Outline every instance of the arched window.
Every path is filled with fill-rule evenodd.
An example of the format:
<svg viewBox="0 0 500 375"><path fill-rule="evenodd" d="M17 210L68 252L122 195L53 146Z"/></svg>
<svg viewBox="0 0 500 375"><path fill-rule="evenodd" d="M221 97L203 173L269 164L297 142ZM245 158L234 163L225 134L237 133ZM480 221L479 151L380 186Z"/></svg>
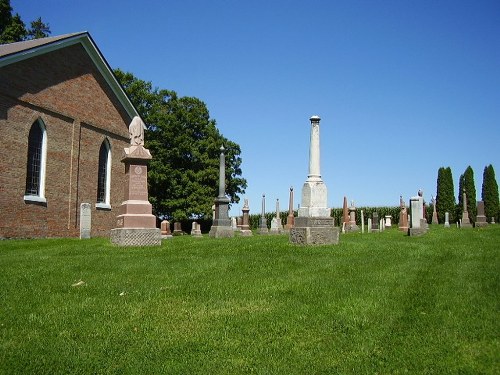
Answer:
<svg viewBox="0 0 500 375"><path fill-rule="evenodd" d="M24 200L27 201L46 202L45 195L45 181L46 159L47 139L45 126L42 120L40 118L32 124L28 138L28 146L26 170L26 183Z"/></svg>
<svg viewBox="0 0 500 375"><path fill-rule="evenodd" d="M97 201L96 208L110 209L110 191L111 169L111 150L109 142L106 138L102 143L100 148L99 155L98 175L97 186Z"/></svg>

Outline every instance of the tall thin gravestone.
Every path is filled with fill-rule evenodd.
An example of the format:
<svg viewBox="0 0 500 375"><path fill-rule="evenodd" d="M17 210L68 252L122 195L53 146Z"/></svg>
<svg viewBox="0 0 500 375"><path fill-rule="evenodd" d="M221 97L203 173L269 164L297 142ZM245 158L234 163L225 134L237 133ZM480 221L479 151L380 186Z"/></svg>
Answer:
<svg viewBox="0 0 500 375"><path fill-rule="evenodd" d="M148 149L144 148L144 130L145 126L140 117L136 116L132 121L129 127L130 143L130 147L124 149L124 154L121 161L125 164L125 181L124 192L125 198L119 209L119 214L117 217L117 228L111 230L111 243L122 246L156 246L161 245L161 233L160 228L156 228L156 218L152 213L152 206L148 200L147 165L149 161L152 157Z"/></svg>
<svg viewBox="0 0 500 375"><path fill-rule="evenodd" d="M470 228L473 226L472 225L469 218L467 208L467 198L465 190L465 187L463 190L463 211L462 218L460 226L460 228Z"/></svg>
<svg viewBox="0 0 500 375"><path fill-rule="evenodd" d="M445 221L444 226L445 228L449 228L450 227L449 218L449 212L445 212Z"/></svg>
<svg viewBox="0 0 500 375"><path fill-rule="evenodd" d="M364 233L365 231L364 216L364 212L362 209L360 213L361 217L361 232Z"/></svg>
<svg viewBox="0 0 500 375"><path fill-rule="evenodd" d="M267 220L265 216L265 194L263 194L262 197L262 205L261 216L259 222L259 226L258 233L261 234L268 234Z"/></svg>
<svg viewBox="0 0 500 375"><path fill-rule="evenodd" d="M400 206L399 225L399 230L405 232L407 232L409 227L408 222L408 218L407 209L404 201L402 197L402 195L400 195Z"/></svg>
<svg viewBox="0 0 500 375"><path fill-rule="evenodd" d="M334 227L333 219L331 216L331 209L327 207L327 188L321 177L320 170L320 137L319 130L320 116L312 116L310 119L311 125L309 159L309 172L308 177L302 188L302 199L297 218L295 220L295 227L290 230L290 235L289 239L291 243L302 245L317 244L338 244L339 240L339 228Z"/></svg>
<svg viewBox="0 0 500 375"><path fill-rule="evenodd" d="M80 239L87 239L91 238L91 204L89 203L81 203L80 208Z"/></svg>
<svg viewBox="0 0 500 375"><path fill-rule="evenodd" d="M349 232L358 232L359 230L359 228L356 223L356 215L355 217L356 209L354 203L354 201L351 201L351 205L348 210L349 212L349 221L347 225L346 226L347 228L345 229Z"/></svg>
<svg viewBox="0 0 500 375"><path fill-rule="evenodd" d="M289 200L289 207L286 225L285 226L285 230L289 231L293 226L294 228L294 220L295 220L293 208L293 187L290 187Z"/></svg>
<svg viewBox="0 0 500 375"><path fill-rule="evenodd" d="M248 203L248 199L244 199L244 205L242 209L242 213L243 215L242 219L241 234L243 236L252 236L252 232L250 228L249 221L249 211L250 211Z"/></svg>
<svg viewBox="0 0 500 375"><path fill-rule="evenodd" d="M436 209L436 200L432 195L431 197L431 202L433 206L433 212L432 219L431 223L434 224L438 224L438 217Z"/></svg>
<svg viewBox="0 0 500 375"><path fill-rule="evenodd" d="M228 215L229 205L229 198L226 197L225 192L225 162L224 147L221 145L220 152L219 179L219 196L214 200L215 208L215 218L208 235L215 238L230 237L234 237L234 232L231 225L231 220Z"/></svg>

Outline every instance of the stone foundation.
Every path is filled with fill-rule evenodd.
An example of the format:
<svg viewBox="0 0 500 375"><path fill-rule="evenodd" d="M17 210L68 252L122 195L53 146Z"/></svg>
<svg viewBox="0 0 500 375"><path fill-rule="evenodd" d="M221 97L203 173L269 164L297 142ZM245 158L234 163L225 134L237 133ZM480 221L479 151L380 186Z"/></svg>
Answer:
<svg viewBox="0 0 500 375"><path fill-rule="evenodd" d="M294 244L303 245L314 245L339 244L339 237L340 229L333 226L334 222L332 217L297 217L295 220L295 227L290 229L289 241Z"/></svg>
<svg viewBox="0 0 500 375"><path fill-rule="evenodd" d="M111 243L115 245L122 246L161 246L161 232L159 228L117 228L111 230Z"/></svg>

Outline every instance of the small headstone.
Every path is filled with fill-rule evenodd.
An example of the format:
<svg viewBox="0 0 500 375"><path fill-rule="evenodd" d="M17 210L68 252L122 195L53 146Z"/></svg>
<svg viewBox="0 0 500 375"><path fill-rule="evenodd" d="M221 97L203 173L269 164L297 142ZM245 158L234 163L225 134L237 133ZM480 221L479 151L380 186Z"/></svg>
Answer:
<svg viewBox="0 0 500 375"><path fill-rule="evenodd" d="M495 224L495 217L492 217L491 220L491 224Z"/></svg>
<svg viewBox="0 0 500 375"><path fill-rule="evenodd" d="M372 232L372 218L368 218L367 221L367 232L370 233Z"/></svg>
<svg viewBox="0 0 500 375"><path fill-rule="evenodd" d="M81 203L80 208L80 239L87 239L91 238L91 204L89 203Z"/></svg>
<svg viewBox="0 0 500 375"><path fill-rule="evenodd" d="M384 219L381 218L379 222L379 231L384 231L385 229L385 224Z"/></svg>
<svg viewBox="0 0 500 375"><path fill-rule="evenodd" d="M450 227L449 218L449 212L445 212L445 220L444 227L448 228Z"/></svg>
<svg viewBox="0 0 500 375"><path fill-rule="evenodd" d="M385 220L384 227L391 227L392 225L392 216L390 215L385 215Z"/></svg>
<svg viewBox="0 0 500 375"><path fill-rule="evenodd" d="M231 228L234 230L232 231L237 231L238 229L236 217L231 217Z"/></svg>
<svg viewBox="0 0 500 375"><path fill-rule="evenodd" d="M487 226L488 224L486 219L484 205L484 201L478 201L477 203L477 207L476 226L477 227Z"/></svg>
<svg viewBox="0 0 500 375"><path fill-rule="evenodd" d="M183 234L182 227L180 222L174 222L174 226L173 235L181 235Z"/></svg>
<svg viewBox="0 0 500 375"><path fill-rule="evenodd" d="M170 222L167 220L163 220L161 223L161 232L162 238L168 237L172 237L172 234L170 228Z"/></svg>
<svg viewBox="0 0 500 375"><path fill-rule="evenodd" d="M200 224L196 223L198 222L193 222L192 224L191 235L194 237L202 237L201 228Z"/></svg>

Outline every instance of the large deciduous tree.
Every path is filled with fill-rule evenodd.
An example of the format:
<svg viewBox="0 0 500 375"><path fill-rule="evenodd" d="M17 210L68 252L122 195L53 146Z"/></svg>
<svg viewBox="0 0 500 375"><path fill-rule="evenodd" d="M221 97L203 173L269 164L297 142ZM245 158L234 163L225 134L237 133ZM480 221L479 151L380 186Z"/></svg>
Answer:
<svg viewBox="0 0 500 375"><path fill-rule="evenodd" d="M493 167L491 164L485 168L483 174L482 194L481 195L482 199L484 202L485 211L485 215L490 222L492 217L498 222L500 220L499 216L500 212L499 194L498 185L495 176L495 172Z"/></svg>
<svg viewBox="0 0 500 375"><path fill-rule="evenodd" d="M220 147L224 145L226 158L226 192L232 202L239 202L239 194L243 194L248 182L241 176L241 151L239 145L223 137L217 129L215 120L211 119L205 103L195 97L179 97L175 91L153 88L151 83L138 79L132 74L116 69L115 74L143 118L147 125L145 146L150 149L153 159L150 163L148 176L150 199L156 215L178 220L194 217L210 219L212 215L212 206L218 193Z"/></svg>
<svg viewBox="0 0 500 375"><path fill-rule="evenodd" d="M476 191L474 179L474 173L472 167L468 166L464 172L460 177L459 184L459 203L457 212L460 212L460 218L463 211L463 194L464 188L467 198L467 209L470 221L475 223L477 213L476 198Z"/></svg>
<svg viewBox="0 0 500 375"><path fill-rule="evenodd" d="M452 173L450 166L446 168L442 167L438 170L437 186L436 207L438 215L438 219L440 223L444 223L445 219L445 212L448 212L450 216L449 219L450 223L455 221L455 212L456 202L454 194L454 189Z"/></svg>
<svg viewBox="0 0 500 375"><path fill-rule="evenodd" d="M10 0L0 0L0 44L3 44L17 42L29 39L36 39L46 37L50 35L50 30L49 25L44 23L40 17L36 20L31 22L31 28L27 29L25 24L17 13L13 15L12 12L13 10L10 4Z"/></svg>

